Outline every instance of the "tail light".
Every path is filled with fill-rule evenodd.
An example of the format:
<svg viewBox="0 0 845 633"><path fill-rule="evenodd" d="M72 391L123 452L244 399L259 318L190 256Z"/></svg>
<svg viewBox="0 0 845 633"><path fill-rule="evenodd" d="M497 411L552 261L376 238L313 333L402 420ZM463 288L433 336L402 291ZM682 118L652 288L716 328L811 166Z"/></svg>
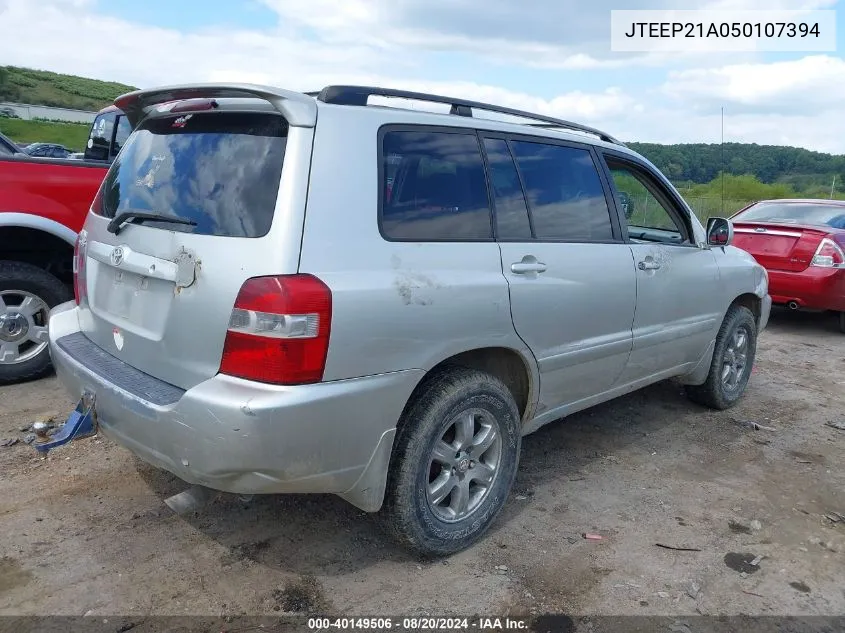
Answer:
<svg viewBox="0 0 845 633"><path fill-rule="evenodd" d="M237 297L224 344L220 369L221 373L259 382L288 385L320 382L323 376L328 348L332 314L332 292L322 281L311 275L297 274L251 278L244 283Z"/></svg>
<svg viewBox="0 0 845 633"><path fill-rule="evenodd" d="M86 257L87 259L87 232L83 229L78 235L75 243L72 267L73 273L73 280L74 296L76 304L80 305L87 300Z"/></svg>
<svg viewBox="0 0 845 633"><path fill-rule="evenodd" d="M835 268L841 268L845 267L845 253L839 245L829 238L823 238L813 257L811 265L820 267Z"/></svg>

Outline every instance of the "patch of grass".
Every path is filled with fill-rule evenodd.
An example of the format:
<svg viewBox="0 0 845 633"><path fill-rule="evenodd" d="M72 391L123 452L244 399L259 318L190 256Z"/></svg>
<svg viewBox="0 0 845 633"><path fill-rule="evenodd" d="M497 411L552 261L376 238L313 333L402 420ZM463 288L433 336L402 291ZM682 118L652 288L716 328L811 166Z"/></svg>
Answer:
<svg viewBox="0 0 845 633"><path fill-rule="evenodd" d="M113 102L115 98L137 88L125 84L26 68L7 66L0 68L0 100L10 101L92 111L97 111Z"/></svg>
<svg viewBox="0 0 845 633"><path fill-rule="evenodd" d="M83 151L86 145L91 124L81 123L64 123L17 119L1 117L0 122L0 132L17 143L30 143L39 142L58 143L74 151Z"/></svg>

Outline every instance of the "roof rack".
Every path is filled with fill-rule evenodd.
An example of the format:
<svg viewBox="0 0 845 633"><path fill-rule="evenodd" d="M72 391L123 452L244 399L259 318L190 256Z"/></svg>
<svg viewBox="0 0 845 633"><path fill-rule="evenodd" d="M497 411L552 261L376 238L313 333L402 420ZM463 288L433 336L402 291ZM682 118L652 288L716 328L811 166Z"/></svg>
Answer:
<svg viewBox="0 0 845 633"><path fill-rule="evenodd" d="M309 92L305 93L327 104L367 106L369 96L378 96L409 99L451 105L450 114L460 116L473 117L473 109L514 116L539 122L531 125L552 128L558 128L588 133L596 136L606 142L623 146L625 144L610 135L598 129L568 121L524 111L486 103L411 91L375 87L334 85L326 87L318 92Z"/></svg>

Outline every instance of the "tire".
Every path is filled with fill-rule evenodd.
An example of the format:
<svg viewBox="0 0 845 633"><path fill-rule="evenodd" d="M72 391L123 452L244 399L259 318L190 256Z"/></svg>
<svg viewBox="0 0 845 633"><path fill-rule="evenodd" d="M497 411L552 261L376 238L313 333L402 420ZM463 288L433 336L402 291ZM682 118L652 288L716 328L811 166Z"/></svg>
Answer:
<svg viewBox="0 0 845 633"><path fill-rule="evenodd" d="M388 476L385 502L380 515L386 529L397 542L422 557L441 557L464 550L481 538L501 511L515 479L521 445L521 419L513 397L505 385L493 376L471 369L458 367L442 371L425 381L407 407L399 424ZM456 419L470 419L474 420L472 439L476 444L468 454L458 448L472 443L463 441L467 434L459 435ZM433 455L435 446L441 442L441 448L448 446L453 452L442 451L439 462ZM473 477L489 476L494 463L493 474L487 487ZM468 499L465 515L460 515L461 497ZM479 454L479 447L494 435L498 436ZM453 490L438 502L438 498L447 488ZM440 492L436 498L431 492Z"/></svg>
<svg viewBox="0 0 845 633"><path fill-rule="evenodd" d="M685 389L689 398L696 403L718 410L725 410L735 405L741 398L745 391L753 366L756 354L757 326L753 315L749 309L743 306L734 305L728 311L716 339L716 343L709 373L706 382L701 385L687 385ZM739 357L733 349L740 347L736 336L741 332L745 334L745 359L740 368ZM733 366L733 372L729 372L729 380L723 380L723 374L729 362Z"/></svg>
<svg viewBox="0 0 845 633"><path fill-rule="evenodd" d="M72 298L71 292L60 280L44 270L33 265L11 261L0 261L0 296L7 306L18 305L23 307L26 297L30 298L29 306L34 306L41 308L33 315L16 312L16 322L11 326L22 333L21 326L29 333L41 330L42 343L46 334L47 316L49 309ZM7 330L5 325L0 323L0 347L5 343L18 343L16 356L9 360L9 349L5 354L0 354L0 385L40 378L51 372L52 367L48 346L26 339L18 339L17 335ZM0 306L0 319L7 312ZM29 307L24 312L28 312L35 308Z"/></svg>
<svg viewBox="0 0 845 633"><path fill-rule="evenodd" d="M838 319L839 329L841 333L845 334L845 311L842 311L838 313Z"/></svg>

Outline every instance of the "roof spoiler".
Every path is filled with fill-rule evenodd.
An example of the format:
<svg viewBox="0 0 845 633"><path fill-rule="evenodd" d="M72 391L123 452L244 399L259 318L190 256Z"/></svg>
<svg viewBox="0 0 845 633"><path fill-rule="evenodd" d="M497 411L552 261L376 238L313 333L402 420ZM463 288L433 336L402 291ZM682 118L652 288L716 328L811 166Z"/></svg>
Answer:
<svg viewBox="0 0 845 633"><path fill-rule="evenodd" d="M124 112L134 129L153 106L186 99L209 98L259 98L267 101L286 118L289 125L297 127L314 127L316 123L317 105L313 97L301 93L245 83L200 83L174 86L167 86L131 92L117 98L113 103Z"/></svg>

